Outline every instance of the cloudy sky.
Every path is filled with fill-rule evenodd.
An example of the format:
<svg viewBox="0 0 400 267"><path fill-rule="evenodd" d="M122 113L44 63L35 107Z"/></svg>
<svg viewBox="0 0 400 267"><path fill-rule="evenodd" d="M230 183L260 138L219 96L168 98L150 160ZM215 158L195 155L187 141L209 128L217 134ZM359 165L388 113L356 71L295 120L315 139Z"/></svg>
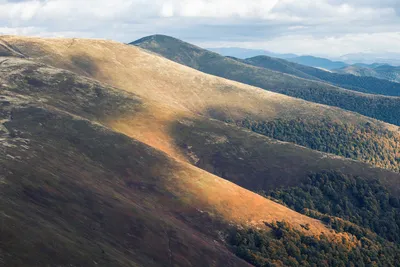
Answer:
<svg viewBox="0 0 400 267"><path fill-rule="evenodd" d="M231 46L264 49L276 52L337 56L349 53L364 52L400 52L400 0L394 0L151 0L0 0L0 34L101 38L111 39L123 42L129 42L144 36L157 33L169 35L206 47L224 47Z"/></svg>

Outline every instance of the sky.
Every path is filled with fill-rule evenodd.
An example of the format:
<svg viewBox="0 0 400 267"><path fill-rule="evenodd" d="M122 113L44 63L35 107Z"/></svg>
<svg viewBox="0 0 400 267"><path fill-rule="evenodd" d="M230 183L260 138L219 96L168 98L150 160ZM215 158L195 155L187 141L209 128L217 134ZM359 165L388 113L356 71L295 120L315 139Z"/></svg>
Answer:
<svg viewBox="0 0 400 267"><path fill-rule="evenodd" d="M400 0L225 0L56 0L0 0L0 34L27 35L49 37L73 37L110 39L122 42L130 42L145 36L155 34L166 34L205 47L238 47L260 49L281 53L309 54L334 57L351 53L400 53Z"/></svg>

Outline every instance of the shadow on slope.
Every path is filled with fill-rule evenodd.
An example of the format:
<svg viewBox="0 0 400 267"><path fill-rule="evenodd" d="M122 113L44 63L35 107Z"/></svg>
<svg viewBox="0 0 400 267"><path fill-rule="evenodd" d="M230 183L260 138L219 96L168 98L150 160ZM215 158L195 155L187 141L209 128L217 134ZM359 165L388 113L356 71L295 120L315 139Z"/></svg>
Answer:
<svg viewBox="0 0 400 267"><path fill-rule="evenodd" d="M131 137L137 139L178 159L192 163L201 168L252 190L272 189L280 185L295 185L310 173L322 170L339 170L344 167L350 174L383 180L397 193L399 175L357 162L317 152L288 143L282 143L228 124L174 109L169 106L145 100L134 94L108 87L89 79L78 76L72 73L43 66L32 65L20 60L10 61L2 76L9 86L4 89L27 95L33 96L44 104L50 105L93 121L97 121ZM234 110L229 108L209 108L203 112L219 120L244 119L248 111L238 109ZM388 141L378 135L371 139L377 145ZM271 114L281 113L285 116L290 116L272 105ZM41 81L42 86L33 86L25 79ZM361 136L356 134L348 143L354 143ZM229 92L237 89L229 87L220 89ZM263 121L261 115L251 115L256 122L258 117ZM350 119L357 120L356 116L346 114ZM334 132L331 138L338 138ZM277 101L276 106L283 105ZM302 116L298 111L294 114ZM335 120L327 121L327 125ZM323 110L329 114L329 110ZM310 123L306 121L302 124Z"/></svg>
<svg viewBox="0 0 400 267"><path fill-rule="evenodd" d="M340 240L348 235L334 234L320 222L302 215L217 177L185 163L179 162L148 146L89 121L105 122L109 116L123 116L126 112L134 116L143 110L143 102L134 95L121 92L67 72L41 66L43 76L33 82L25 82L21 77L32 81L29 67L18 61L8 62L29 72L19 76L14 72L8 72L8 82L15 80L2 88L1 108L0 173L1 206L6 227L1 230L1 258L7 265L30 266L57 265L154 266L163 266L167 263L179 266L247 266L227 250L220 234L231 224L265 228L264 223L290 218L294 227L301 230L301 225L310 224L308 235L318 235L322 232L334 239ZM60 86L50 86L58 80Z"/></svg>
<svg viewBox="0 0 400 267"><path fill-rule="evenodd" d="M3 109L2 120L10 135L0 140L0 188L1 226L0 259L7 266L81 265L88 266L211 266L246 266L246 264L234 256L221 245L222 241L214 242L218 237L215 231L224 225L219 219L200 214L195 205L183 202L180 196L171 191L169 183L178 183L180 171L186 167L167 158L164 154L126 137L54 110L35 107L26 102L14 103L13 97L2 96L10 104L7 115ZM190 225L203 229L203 234ZM199 175L193 170L192 175Z"/></svg>
<svg viewBox="0 0 400 267"><path fill-rule="evenodd" d="M351 175L373 180L378 179L395 195L400 195L400 174L374 167L364 163L314 151L303 147L294 145L290 143L280 142L226 123L203 118L186 118L174 121L170 126L170 134L174 137L175 143L187 157L191 163L201 168L233 182L243 187L256 192L262 190L267 191L281 187L294 186L305 181L310 173L317 173L325 170L338 171Z"/></svg>

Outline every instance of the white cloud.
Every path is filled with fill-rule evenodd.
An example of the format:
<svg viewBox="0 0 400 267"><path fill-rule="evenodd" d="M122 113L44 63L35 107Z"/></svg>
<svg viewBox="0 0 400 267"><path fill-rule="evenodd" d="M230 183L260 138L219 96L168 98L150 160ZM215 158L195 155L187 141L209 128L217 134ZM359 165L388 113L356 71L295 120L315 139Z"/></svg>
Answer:
<svg viewBox="0 0 400 267"><path fill-rule="evenodd" d="M284 52L334 54L372 50L399 51L398 33L400 1L396 0L230 0L87 0L20 0L12 1L0 0L0 34L20 34L49 36L90 37L114 39L125 42L131 41L142 36L157 33L172 35L199 44L206 44L213 46L220 44L255 47Z"/></svg>
<svg viewBox="0 0 400 267"><path fill-rule="evenodd" d="M255 0L251 1L235 0L220 0L216 1L204 0L188 0L186 1L173 1L172 5L177 15L187 17L199 17L222 18L234 17L243 18L266 18L272 9L278 2L278 0Z"/></svg>
<svg viewBox="0 0 400 267"><path fill-rule="evenodd" d="M382 32L384 33L362 34L350 34L337 37L324 37L320 38L309 35L289 35L272 39L267 41L251 42L232 42L228 43L224 42L216 43L202 43L203 46L208 47L214 46L219 47L225 47L230 46L232 47L259 48L286 54L289 50L291 53L302 54L311 54L315 55L337 57L345 54L356 53L362 51L368 53L378 53L382 51L397 53L400 53L400 32Z"/></svg>

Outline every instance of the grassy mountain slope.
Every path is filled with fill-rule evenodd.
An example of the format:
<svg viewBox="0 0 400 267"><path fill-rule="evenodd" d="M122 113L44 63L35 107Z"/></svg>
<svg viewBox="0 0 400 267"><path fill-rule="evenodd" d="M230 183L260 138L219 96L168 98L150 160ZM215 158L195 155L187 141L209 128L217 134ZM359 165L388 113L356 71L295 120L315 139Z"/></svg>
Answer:
<svg viewBox="0 0 400 267"><path fill-rule="evenodd" d="M399 170L398 128L393 126L335 108L319 105L204 74L149 53L135 47L107 41L63 39L43 39L12 37L5 37L7 41L27 56L63 68L106 82L118 88L133 92L141 97L151 101L144 115L126 116L113 122L113 126L135 138L152 145L177 157L181 157L169 133L168 125L173 124L177 117L185 116L188 112L235 124L276 139L292 142L315 149L371 163L377 166L395 170ZM333 126L337 131L329 131Z"/></svg>
<svg viewBox="0 0 400 267"><path fill-rule="evenodd" d="M7 85L3 90L26 95L57 108L100 123L143 142L168 154L181 161L188 162L251 190L268 190L285 185L295 185L307 178L309 172L319 172L326 169L336 171L344 170L349 174L362 176L369 179L381 179L386 185L390 185L393 192L400 192L400 183L397 187L398 174L369 166L359 162L321 153L292 144L280 142L229 124L172 108L143 98L137 95L110 87L105 87L97 82L71 73L21 59L8 59L0 66L1 82ZM291 168L287 168L287 162L292 162Z"/></svg>
<svg viewBox="0 0 400 267"><path fill-rule="evenodd" d="M325 83L303 79L262 68L252 66L242 63L230 58L223 57L219 55L170 37L157 35L144 38L132 43L143 48L157 53L172 60L207 73L263 88L264 89L292 96L314 102L338 107L359 113L374 118L394 124L400 125L400 98L384 96L364 94L339 88Z"/></svg>
<svg viewBox="0 0 400 267"><path fill-rule="evenodd" d="M0 262L10 266L79 265L92 266L163 266L167 263L176 266L247 266L228 251L218 233L224 232L230 224L248 227L265 227L264 223L290 219L295 227L301 231L300 224L310 224L312 229L305 234L311 235L323 232L335 239L342 237L332 233L320 222L295 212L211 174L169 156L142 143L104 127L99 122L108 121L123 112L139 112L145 103L142 99L70 73L23 60L8 59L2 63L12 65L13 73L31 71L33 66L38 67L42 73L41 79L24 81L25 76L14 75L12 79L1 80L0 110L0 187L1 223Z"/></svg>
<svg viewBox="0 0 400 267"><path fill-rule="evenodd" d="M239 238L240 244L231 242L228 231L259 231L283 244L292 240L282 231L289 231L304 240L300 257L314 257L315 251L305 251L304 247L313 243L326 248L335 247L335 256L348 257L354 253L363 257L365 262L373 261L375 247L381 247L379 239L372 239L369 247L352 235L333 231L320 221L298 213L209 173L214 173L252 190L268 190L284 185L296 186L307 181L308 173L327 169L362 176L363 181L379 181L395 195L400 192L399 174L303 148L292 144L279 142L228 123L221 123L222 119L272 118L278 114L280 118L294 116L285 106L294 103L296 114L309 118L344 118L351 123L363 125L367 122L391 132L397 128L333 108L324 107L203 74L134 48L113 42L82 40L19 39L17 48L14 43L10 47L24 57L31 53L31 60L9 57L0 59L0 150L0 200L2 221L0 235L0 262L12 266L74 265L96 266L248 266L226 249L230 247L235 254L253 264L252 260L239 253L246 239ZM80 73L116 84L131 80L130 87L118 88L75 74ZM236 110L240 103L221 102L225 99L250 99L252 105L241 105L244 110ZM50 67L40 62L50 62L72 70L76 73ZM269 111L253 110L257 104ZM85 56L73 57L87 50ZM143 128L154 135L143 134ZM291 254L294 246L285 248ZM387 263L396 261L385 257ZM203 102L201 108L194 104Z"/></svg>
<svg viewBox="0 0 400 267"><path fill-rule="evenodd" d="M369 76L361 77L360 75L344 74L340 74L326 71L316 68L305 66L280 59L263 56L256 56L258 57L249 58L243 61L244 62L254 66L261 67L293 75L302 78L326 82L344 88L366 93L386 95L391 96L400 96L400 83L391 82L385 79L378 79L374 77L367 77Z"/></svg>

